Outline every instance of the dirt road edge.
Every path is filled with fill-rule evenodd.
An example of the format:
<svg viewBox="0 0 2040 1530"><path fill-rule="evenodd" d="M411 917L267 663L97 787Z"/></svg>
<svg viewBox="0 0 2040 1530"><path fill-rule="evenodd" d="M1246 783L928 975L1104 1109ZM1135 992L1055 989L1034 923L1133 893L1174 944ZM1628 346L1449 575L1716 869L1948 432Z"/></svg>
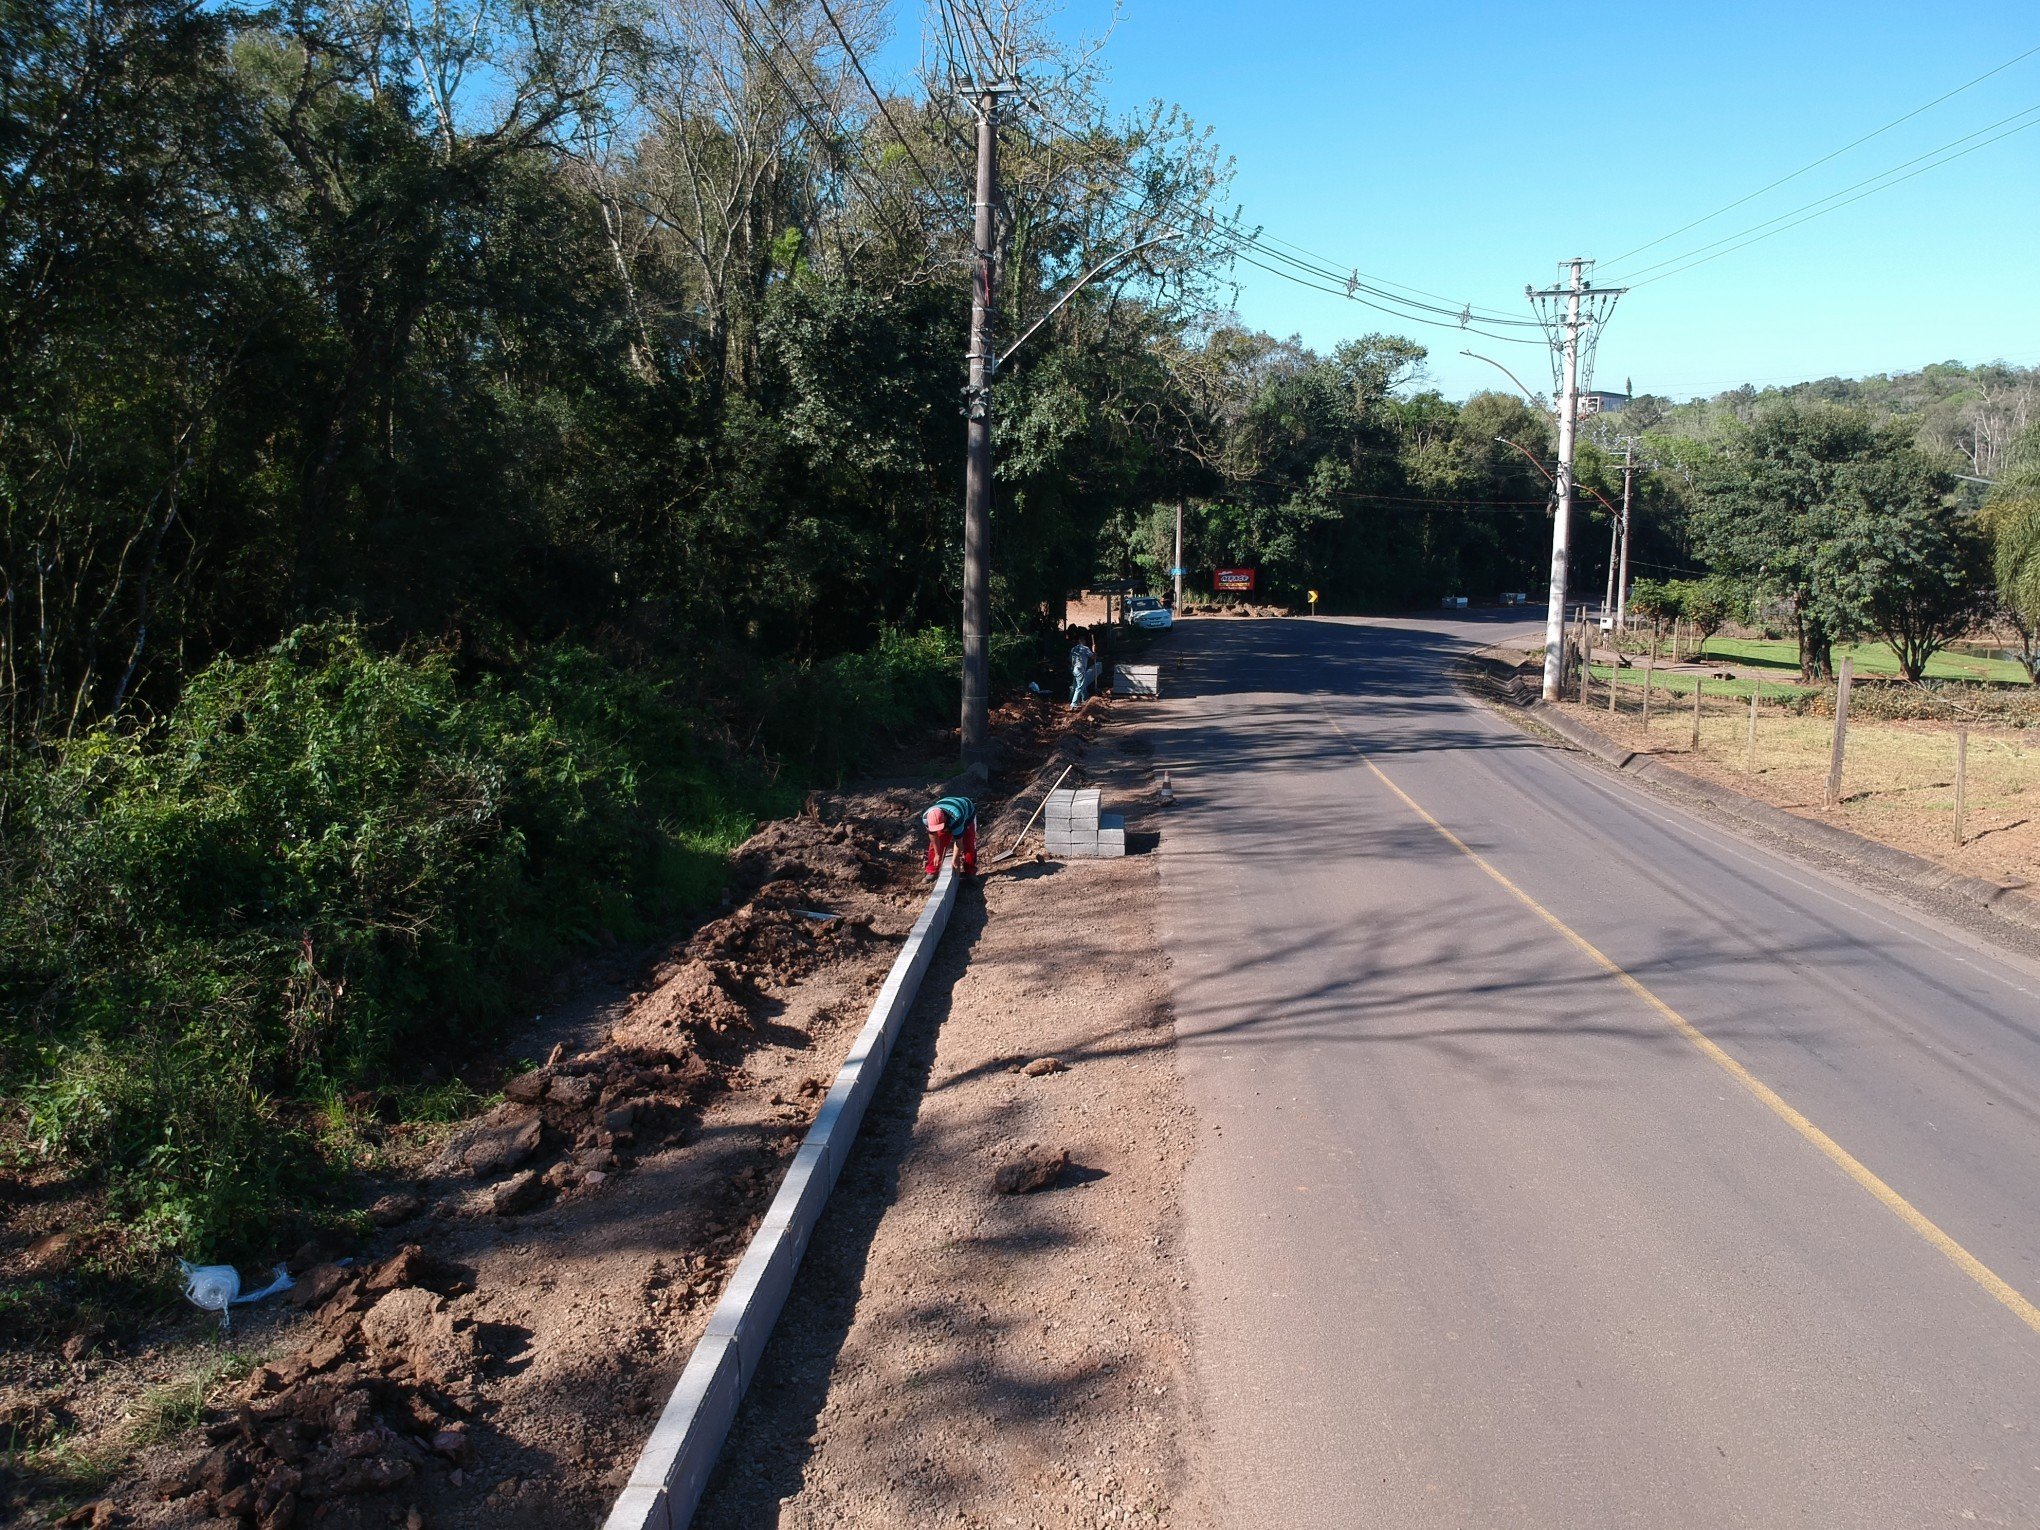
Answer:
<svg viewBox="0 0 2040 1530"><path fill-rule="evenodd" d="M603 1530L682 1530L689 1524L783 1305L807 1245L849 1152L905 1016L911 1009L957 897L955 866L945 863L925 905L765 1216L729 1282L606 1522Z"/></svg>
<svg viewBox="0 0 2040 1530"><path fill-rule="evenodd" d="M1644 778L1678 796L1696 799L1761 826L1791 842L1842 857L1919 888L1960 897L2028 930L2040 932L2040 900L2021 889L1967 874L1843 828L1791 813L1727 786L1705 780L1631 750L1541 702L1529 704L1528 716L1575 748L1596 757L1620 773Z"/></svg>

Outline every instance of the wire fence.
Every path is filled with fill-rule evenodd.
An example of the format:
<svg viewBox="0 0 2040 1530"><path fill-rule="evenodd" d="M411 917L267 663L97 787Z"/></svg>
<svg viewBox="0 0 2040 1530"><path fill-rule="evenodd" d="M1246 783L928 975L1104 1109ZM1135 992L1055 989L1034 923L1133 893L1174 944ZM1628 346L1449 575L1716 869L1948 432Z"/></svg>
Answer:
<svg viewBox="0 0 2040 1530"><path fill-rule="evenodd" d="M1727 669L1661 671L1647 659L1626 668L1601 663L1572 671L1566 700L1632 748L1686 760L1714 775L1741 776L1756 794L1792 808L1816 808L1866 820L1877 836L1924 849L1967 846L1988 839L2007 873L2040 875L2040 830L2033 826L2040 795L2040 693L2009 687L1908 682L1855 676L1816 688Z"/></svg>

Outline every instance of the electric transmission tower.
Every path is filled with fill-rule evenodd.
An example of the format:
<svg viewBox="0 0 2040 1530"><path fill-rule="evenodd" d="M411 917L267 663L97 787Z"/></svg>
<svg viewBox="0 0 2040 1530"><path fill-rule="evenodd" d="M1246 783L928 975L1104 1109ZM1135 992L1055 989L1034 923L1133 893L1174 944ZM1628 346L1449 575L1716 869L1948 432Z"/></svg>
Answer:
<svg viewBox="0 0 2040 1530"><path fill-rule="evenodd" d="M1594 262L1577 256L1561 266L1568 279L1563 286L1540 290L1526 287L1525 292L1551 343L1558 404L1559 453L1542 693L1546 701L1558 700L1563 689L1565 668L1564 639L1566 620L1570 518L1574 486L1574 464L1580 393L1590 384L1599 335L1620 295L1628 289L1614 288L1596 289L1585 279Z"/></svg>

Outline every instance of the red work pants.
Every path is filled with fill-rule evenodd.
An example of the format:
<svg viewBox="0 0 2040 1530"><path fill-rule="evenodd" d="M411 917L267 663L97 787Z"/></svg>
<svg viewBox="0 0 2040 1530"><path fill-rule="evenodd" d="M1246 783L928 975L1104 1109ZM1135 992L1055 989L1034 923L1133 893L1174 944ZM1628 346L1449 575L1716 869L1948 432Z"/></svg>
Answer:
<svg viewBox="0 0 2040 1530"><path fill-rule="evenodd" d="M977 846L976 825L974 820L964 826L955 836L945 833L931 832L924 867L925 873L933 877L939 869L942 858L953 842L955 846L959 871L965 875L974 875L977 869Z"/></svg>

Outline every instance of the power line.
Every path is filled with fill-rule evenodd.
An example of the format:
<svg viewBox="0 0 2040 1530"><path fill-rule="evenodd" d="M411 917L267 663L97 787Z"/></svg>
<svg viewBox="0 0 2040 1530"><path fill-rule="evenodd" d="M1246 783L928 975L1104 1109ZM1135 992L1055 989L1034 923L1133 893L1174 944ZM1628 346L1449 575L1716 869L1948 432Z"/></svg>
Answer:
<svg viewBox="0 0 2040 1530"><path fill-rule="evenodd" d="M1320 492L1327 499L1441 508L1509 510L1519 512L1530 509L1544 510L1550 507L1550 498L1534 499L1466 498L1435 498L1373 493L1365 490L1329 490ZM1297 485L1255 476L1229 482L1287 491L1294 497L1305 492Z"/></svg>
<svg viewBox="0 0 2040 1530"><path fill-rule="evenodd" d="M951 87L975 74L965 49L962 23L949 0L939 0L933 9L939 34L938 45ZM931 138L940 143L966 184L974 181L973 173L952 138L931 132ZM947 108L945 92L931 85L928 105L940 120L942 128L949 133L955 133L958 124Z"/></svg>
<svg viewBox="0 0 2040 1530"><path fill-rule="evenodd" d="M959 13L953 0L939 0L937 11L940 25L953 44L953 52L947 44L944 49L956 79L975 77L982 65L988 78L997 74L989 55L979 47L977 60L972 60L970 44L977 43L976 33Z"/></svg>
<svg viewBox="0 0 2040 1530"><path fill-rule="evenodd" d="M1792 213L1804 211L1804 208L1793 210L1763 224L1754 225L1737 235L1726 236L1726 240L1714 241L1716 245L1732 240L1741 241L1729 244L1727 248L1714 249L1714 245L1702 246L1688 252L1683 256L1672 257L1653 266L1643 267L1643 271L1659 271L1656 275L1646 276L1641 281L1628 278L1631 286L1641 286L1679 274L1766 239L1849 205L1945 165L2040 124L2040 116L2032 115L2040 112L2040 106L2036 106L2003 121L2008 122L2019 116L2026 116L2028 120L1980 142L1954 152L1902 175L1895 174L1896 170L1906 169L1904 164L1871 179L1884 182L1840 201L1835 201L1831 198L1821 199L1832 204L1824 206L1815 203L1803 205L1815 209L1778 227L1767 227L1771 223L1778 223L1779 219L1792 217ZM1832 197L1841 197L1845 194L1837 191ZM1869 182L1858 182L1858 186L1870 185ZM1659 270L1664 266L1673 266L1668 270ZM1953 144L1943 145L1943 149L1951 148ZM1711 249L1715 252L1709 254L1701 253ZM1935 150L1928 153L1937 154L1943 150ZM1958 144L1964 141L1959 139L1953 142ZM1692 256L1701 257L1696 259L1687 259ZM1754 235L1744 239L1742 235ZM1684 260L1686 264L1674 264ZM1907 165L1917 162L1908 160ZM1844 191L1857 189L1853 186ZM2001 123L1991 126L1999 127Z"/></svg>
<svg viewBox="0 0 2040 1530"><path fill-rule="evenodd" d="M1317 266L1267 247L1281 241L1267 241L1257 234L1253 242L1261 253L1310 274L1342 285L1349 295L1363 291L1386 302L1399 304L1403 307L1443 316L1452 320L1455 327L1464 328L1477 317L1484 323L1523 328L1543 328L1535 319L1476 316L1469 305L1455 309L1398 297L1375 286L1358 280L1356 276Z"/></svg>
<svg viewBox="0 0 2040 1530"><path fill-rule="evenodd" d="M1497 334L1493 332L1408 313L1358 296L1342 287L1326 286L1253 258L1244 252L1250 248L1259 248L1248 240L1227 250L1232 258L1309 289L1344 298L1406 322L1479 335L1496 341L1542 347L1544 341Z"/></svg>
<svg viewBox="0 0 2040 1530"><path fill-rule="evenodd" d="M1606 264L1616 266L1633 256L1670 240L1793 180L1945 102L2040 52L2040 46L2036 46L1955 88L1746 195L1672 231L1609 260Z"/></svg>
<svg viewBox="0 0 2040 1530"><path fill-rule="evenodd" d="M934 187L935 179L913 150L911 144L890 111L884 99L877 90L857 53L827 0L816 0L835 32L849 62L864 84L881 113L892 128L903 150L922 175L925 184Z"/></svg>
<svg viewBox="0 0 2040 1530"><path fill-rule="evenodd" d="M1371 282L1449 304L1454 300L1450 296L1418 288L1365 272L1359 272L1356 267L1354 274L1365 277ZM1338 264L1333 258L1265 233L1261 236L1265 243L1279 245L1320 262L1328 273ZM1484 322L1509 324L1513 325L1531 322L1490 310L1474 309L1471 314ZM1447 310L1455 313L1462 310Z"/></svg>
<svg viewBox="0 0 2040 1530"><path fill-rule="evenodd" d="M772 74L789 102L815 135L825 156L836 164L843 173L856 183L858 174L837 150L834 133L817 122L794 85L779 68L775 50L767 48L753 31L742 7L745 0L721 0L723 7L760 60ZM777 29L782 51L793 61L813 91L817 106L825 104L826 94L793 49L783 30ZM859 186L876 211L883 201L871 186Z"/></svg>
<svg viewBox="0 0 2040 1530"><path fill-rule="evenodd" d="M1255 249L1257 253L1338 286L1315 289L1342 296L1410 322L1463 330L1473 320L1506 327L1541 328L1538 322L1474 309L1469 303L1454 308L1419 302L1382 290L1380 286L1399 287L1406 291L1423 292L1379 277L1361 281L1362 274L1356 267L1350 272L1325 264L1312 263L1269 246L1277 244L1310 256L1310 251L1257 229L1251 236L1233 227L1215 225L1233 245ZM1129 183L1126 172L1107 165L1103 172L1123 190L1154 202L1158 207L1184 215L1195 224L1215 224L1203 209L1185 209L1171 197L1154 195L1147 188ZM1039 100L1029 96L1029 103L1049 126L1082 148L1087 138L1060 119ZM1448 326L1404 311L1408 309L1424 310L1453 320ZM1290 273L1260 266L1273 274L1297 281ZM1368 302L1357 295L1363 291L1379 301ZM1479 330L1487 338L1508 339ZM1329 257L1312 256L1313 260L1329 262ZM1442 294L1425 293L1421 295L1444 298Z"/></svg>
<svg viewBox="0 0 2040 1530"><path fill-rule="evenodd" d="M1631 275L1638 276L1678 263L1690 257L1770 226L1884 180L1966 143L2040 111L2040 103L2021 110L1835 191L1816 198L1728 235L1636 269Z"/></svg>

